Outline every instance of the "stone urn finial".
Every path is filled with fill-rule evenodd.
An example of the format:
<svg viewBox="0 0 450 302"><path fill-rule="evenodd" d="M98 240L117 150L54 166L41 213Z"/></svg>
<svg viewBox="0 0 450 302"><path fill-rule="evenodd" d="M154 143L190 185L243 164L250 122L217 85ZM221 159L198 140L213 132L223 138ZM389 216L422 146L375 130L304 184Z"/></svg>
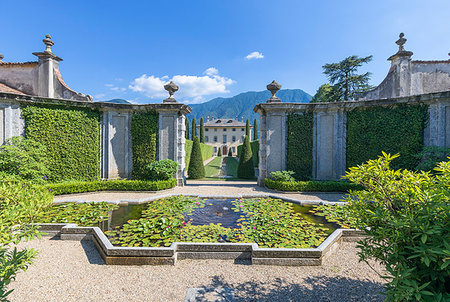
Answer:
<svg viewBox="0 0 450 302"><path fill-rule="evenodd" d="M2 59L5 57L1 54L0 55L0 63L2 63Z"/></svg>
<svg viewBox="0 0 450 302"><path fill-rule="evenodd" d="M43 41L46 46L46 48L44 52L51 53L52 53L51 47L55 44L54 43L51 39L51 37L48 33L45 37L46 37Z"/></svg>
<svg viewBox="0 0 450 302"><path fill-rule="evenodd" d="M164 84L164 89L169 92L169 98L166 99L162 102L166 103L177 102L174 98L173 96L176 91L178 91L179 87L172 81L169 81L171 82L165 85Z"/></svg>
<svg viewBox="0 0 450 302"><path fill-rule="evenodd" d="M274 95L276 94L278 90L280 90L282 86L279 84L274 80L271 83L266 86L267 88L271 93L272 94L271 98L266 102L268 103L277 102L281 102L281 100L277 97Z"/></svg>
<svg viewBox="0 0 450 302"><path fill-rule="evenodd" d="M399 34L399 39L395 42L399 47L399 52L404 51L405 51L404 46L405 42L406 44L407 39L405 37L404 39L404 34L403 32Z"/></svg>

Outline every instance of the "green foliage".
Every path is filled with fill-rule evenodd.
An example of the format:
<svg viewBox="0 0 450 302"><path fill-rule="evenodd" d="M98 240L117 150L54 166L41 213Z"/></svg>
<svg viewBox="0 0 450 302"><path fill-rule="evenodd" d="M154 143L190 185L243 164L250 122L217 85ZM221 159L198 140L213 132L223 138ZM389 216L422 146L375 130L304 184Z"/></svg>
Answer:
<svg viewBox="0 0 450 302"><path fill-rule="evenodd" d="M293 192L348 192L351 190L360 190L364 187L357 185L348 182L340 181L290 181L286 182L278 181L268 178L265 178L265 186L271 189L280 191Z"/></svg>
<svg viewBox="0 0 450 302"><path fill-rule="evenodd" d="M0 171L7 174L16 175L19 179L28 180L35 182L42 182L50 176L50 172L46 165L48 165L47 150L43 145L31 139L25 139L22 137L13 137L13 138L6 140L4 144L0 146Z"/></svg>
<svg viewBox="0 0 450 302"><path fill-rule="evenodd" d="M206 160L210 158L214 155L213 152L213 146L205 144L200 143L200 147L203 159ZM185 166L188 167L189 167L191 153L192 151L193 141L189 140L186 140L185 149Z"/></svg>
<svg viewBox="0 0 450 302"><path fill-rule="evenodd" d="M177 170L178 163L174 161L169 159L159 161L155 161L146 166L144 170L143 175L144 179L149 180L169 180L173 178Z"/></svg>
<svg viewBox="0 0 450 302"><path fill-rule="evenodd" d="M205 172L201 150L199 139L196 135L193 140L193 144L188 170L188 177L191 179L197 179L204 178L205 176Z"/></svg>
<svg viewBox="0 0 450 302"><path fill-rule="evenodd" d="M418 171L429 171L433 173L432 169L433 170L439 162L447 161L450 156L450 148L439 147L435 146L428 146L423 148L423 150L415 157L420 161L415 170Z"/></svg>
<svg viewBox="0 0 450 302"><path fill-rule="evenodd" d="M365 190L354 192L351 197L347 198L349 215L356 218L356 226L369 236L359 242L359 255L362 262L372 258L384 265L388 274L384 276L388 281L385 292L389 301L450 301L450 295L449 291L450 237L450 162L440 163L438 171L440 175L434 176L429 173L404 170L393 170L389 166L398 155L392 156L383 152L383 156L359 166L351 168L345 177L353 182L364 186Z"/></svg>
<svg viewBox="0 0 450 302"><path fill-rule="evenodd" d="M304 113L303 115L293 114L288 114L287 124L288 128L287 143L286 168L295 172L295 178L299 180L308 180L312 178L313 156L313 113Z"/></svg>
<svg viewBox="0 0 450 302"><path fill-rule="evenodd" d="M232 149L230 148L228 152L228 156L230 157L234 156L232 154Z"/></svg>
<svg viewBox="0 0 450 302"><path fill-rule="evenodd" d="M271 172L270 175L271 179L278 182L294 182L295 180L293 176L296 173L292 171L288 171L282 170L284 171L279 171Z"/></svg>
<svg viewBox="0 0 450 302"><path fill-rule="evenodd" d="M392 167L395 169L403 168L408 169L415 169L419 161L416 156L423 148L423 135L427 120L428 114L428 106L424 105L399 105L395 107L373 107L361 110L358 109L347 113L347 147L346 151L347 167L356 166L370 159L376 158L380 155L382 151L389 153L400 153L401 157L396 159L392 163Z"/></svg>
<svg viewBox="0 0 450 302"><path fill-rule="evenodd" d="M250 128L249 121L247 118L246 123L246 128L245 133L246 133L245 135L249 137L250 140Z"/></svg>
<svg viewBox="0 0 450 302"><path fill-rule="evenodd" d="M25 271L35 257L37 252L31 249L18 250L16 246L21 240L29 240L39 236L38 227L30 224L37 215L46 207L51 204L53 199L51 194L47 191L39 188L31 183L17 180L18 179L5 177L0 180L0 297L1 301L7 301L7 296L13 291L7 288L11 281L15 279L16 273L21 270Z"/></svg>
<svg viewBox="0 0 450 302"><path fill-rule="evenodd" d="M217 177L219 174L223 158L221 157L215 157L209 162L205 166L205 177L209 177L209 178L213 177Z"/></svg>
<svg viewBox="0 0 450 302"><path fill-rule="evenodd" d="M109 212L118 208L119 206L115 204L110 204L106 202L94 202L90 203L67 203L50 206L36 216L33 221L35 223L74 223L80 226L86 227L91 226L98 226L100 222L107 221L109 216Z"/></svg>
<svg viewBox="0 0 450 302"><path fill-rule="evenodd" d="M242 152L239 158L238 171L238 176L239 178L248 179L253 179L255 176L254 166L253 164L252 151L248 135L246 135L244 141Z"/></svg>
<svg viewBox="0 0 450 302"><path fill-rule="evenodd" d="M204 121L203 116L200 120L200 143L205 143L205 134Z"/></svg>
<svg viewBox="0 0 450 302"><path fill-rule="evenodd" d="M259 164L259 140L257 140L250 142L250 143L252 151L253 163L256 168ZM240 157L242 152L243 144L238 146L237 147L237 157Z"/></svg>
<svg viewBox="0 0 450 302"><path fill-rule="evenodd" d="M337 63L325 64L323 67L324 73L328 78L330 83L335 85L333 90L338 93L333 93L333 95L338 95L340 99L346 101L353 98L356 93L366 91L372 89L369 83L371 73L367 72L360 75L356 73L358 68L372 60L372 55L362 58L352 55Z"/></svg>
<svg viewBox="0 0 450 302"><path fill-rule="evenodd" d="M220 147L219 146L217 156L220 157L222 157L222 151Z"/></svg>
<svg viewBox="0 0 450 302"><path fill-rule="evenodd" d="M197 135L196 120L197 119L193 118L192 123L192 127L191 131L192 131L191 135L191 139L194 140L194 137L198 136Z"/></svg>
<svg viewBox="0 0 450 302"><path fill-rule="evenodd" d="M336 205L318 205L313 207L309 212L317 216L321 216L325 218L329 222L337 223L341 228L356 228L356 218L349 215L349 211L344 206Z"/></svg>
<svg viewBox="0 0 450 302"><path fill-rule="evenodd" d="M340 101L340 94L336 87L329 84L324 84L319 87L319 88L314 96L310 102L312 103L323 102L335 102Z"/></svg>
<svg viewBox="0 0 450 302"><path fill-rule="evenodd" d="M132 177L136 179L144 179L145 168L150 164L156 160L156 156L158 140L158 124L159 116L156 111L148 111L144 112L134 113L131 118L131 127L132 149L132 162L133 164Z"/></svg>
<svg viewBox="0 0 450 302"><path fill-rule="evenodd" d="M253 141L259 140L258 139L258 131L257 120L255 117L254 121L253 136Z"/></svg>
<svg viewBox="0 0 450 302"><path fill-rule="evenodd" d="M25 120L26 138L32 139L44 145L47 149L48 167L50 171L50 176L52 181L72 180L91 180L98 179L99 175L100 153L100 130L99 126L100 116L100 112L95 110L84 108L66 107L58 105L34 105L22 106L22 115Z"/></svg>
<svg viewBox="0 0 450 302"><path fill-rule="evenodd" d="M88 181L73 181L46 185L42 187L56 195L78 193L102 191L157 191L172 188L176 186L176 179L169 179L171 180L155 181L133 180L110 180Z"/></svg>
<svg viewBox="0 0 450 302"><path fill-rule="evenodd" d="M238 162L236 158L232 157L228 157L224 160L226 160L226 164L227 176L230 176L234 178L237 178ZM231 180L231 178L227 178L230 180Z"/></svg>
<svg viewBox="0 0 450 302"><path fill-rule="evenodd" d="M189 138L189 119L187 116L185 119L185 137L187 141Z"/></svg>

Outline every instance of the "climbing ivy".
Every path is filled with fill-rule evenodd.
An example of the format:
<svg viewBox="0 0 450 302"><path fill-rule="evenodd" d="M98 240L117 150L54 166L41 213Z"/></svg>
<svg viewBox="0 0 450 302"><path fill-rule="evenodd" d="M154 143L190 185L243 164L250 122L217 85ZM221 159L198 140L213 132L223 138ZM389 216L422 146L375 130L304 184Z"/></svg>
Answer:
<svg viewBox="0 0 450 302"><path fill-rule="evenodd" d="M22 106L22 115L25 121L26 137L34 140L44 145L47 149L50 174L53 181L72 180L93 180L98 179L99 175L100 153L100 112L96 110L62 105L35 104Z"/></svg>
<svg viewBox="0 0 450 302"><path fill-rule="evenodd" d="M294 177L299 180L308 180L312 178L313 152L313 115L310 111L301 115L293 113L289 114L287 120L288 131L287 140L287 152L286 165L287 169L295 172Z"/></svg>
<svg viewBox="0 0 450 302"><path fill-rule="evenodd" d="M415 156L423 149L423 135L428 117L428 106L420 104L418 105L409 105L401 104L401 105L386 107L376 107L361 109L356 109L347 113L347 149L346 153L347 163L347 167L356 166L370 159L375 159L383 152L394 154L399 153L401 156L392 161L392 168L397 169L414 169L418 163L418 158Z"/></svg>
<svg viewBox="0 0 450 302"><path fill-rule="evenodd" d="M132 177L136 179L140 179L143 177L144 167L152 162L156 160L158 137L158 124L159 116L156 111L147 111L145 112L134 113L131 118L132 155L132 162L133 164Z"/></svg>

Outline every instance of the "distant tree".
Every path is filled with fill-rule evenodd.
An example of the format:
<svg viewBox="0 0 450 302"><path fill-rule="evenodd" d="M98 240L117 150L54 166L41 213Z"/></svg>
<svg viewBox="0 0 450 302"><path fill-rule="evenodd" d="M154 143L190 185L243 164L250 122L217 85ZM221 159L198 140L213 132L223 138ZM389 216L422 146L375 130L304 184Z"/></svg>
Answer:
<svg viewBox="0 0 450 302"><path fill-rule="evenodd" d="M196 135L193 139L193 144L191 152L190 160L188 170L188 178L193 179L197 179L204 178L205 176L205 172L199 139Z"/></svg>
<svg viewBox="0 0 450 302"><path fill-rule="evenodd" d="M333 102L340 101L340 94L338 90L333 86L329 84L324 84L319 87L319 88L314 96L311 100L310 102L312 103L321 102Z"/></svg>
<svg viewBox="0 0 450 302"><path fill-rule="evenodd" d="M194 119L193 117L191 131L191 133L192 131L191 136L192 141L196 135L197 137L196 121L195 117Z"/></svg>
<svg viewBox="0 0 450 302"><path fill-rule="evenodd" d="M357 74L357 69L366 63L370 62L372 59L372 55L362 58L352 55L337 63L331 63L323 65L323 72L328 78L330 83L339 93L339 99L346 101L353 98L356 93L366 91L372 89L369 83L371 73L367 72L363 74Z"/></svg>
<svg viewBox="0 0 450 302"><path fill-rule="evenodd" d="M246 123L246 130L245 134L246 133L245 135L249 137L250 137L250 128L249 121L247 118Z"/></svg>
<svg viewBox="0 0 450 302"><path fill-rule="evenodd" d="M186 117L185 122L185 129L186 127L185 134L185 138L188 139L189 139L189 119L190 118Z"/></svg>
<svg viewBox="0 0 450 302"><path fill-rule="evenodd" d="M239 178L248 179L252 179L255 177L254 170L253 160L252 155L252 151L250 143L249 137L250 136L246 135L244 141L244 142L240 156L239 160L238 169L238 176Z"/></svg>
<svg viewBox="0 0 450 302"><path fill-rule="evenodd" d="M230 147L228 154L229 158L230 157L234 156L232 154L232 150Z"/></svg>
<svg viewBox="0 0 450 302"><path fill-rule="evenodd" d="M218 150L217 156L220 157L222 156L222 152L220 146Z"/></svg>
<svg viewBox="0 0 450 302"><path fill-rule="evenodd" d="M257 123L257 119L254 119L254 124L253 135L253 139L255 142L258 138L258 130Z"/></svg>
<svg viewBox="0 0 450 302"><path fill-rule="evenodd" d="M200 120L200 142L203 143L205 142L205 134L204 121L203 116Z"/></svg>

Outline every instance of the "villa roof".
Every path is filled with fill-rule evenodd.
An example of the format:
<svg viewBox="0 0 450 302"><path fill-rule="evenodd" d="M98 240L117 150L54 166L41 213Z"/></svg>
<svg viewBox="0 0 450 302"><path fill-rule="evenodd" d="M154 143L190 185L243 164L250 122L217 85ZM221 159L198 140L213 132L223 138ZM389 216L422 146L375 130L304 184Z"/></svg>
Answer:
<svg viewBox="0 0 450 302"><path fill-rule="evenodd" d="M245 127L246 125L246 123L233 119L228 119L224 118L222 119L216 119L209 121L204 124L206 128L207 127Z"/></svg>
<svg viewBox="0 0 450 302"><path fill-rule="evenodd" d="M11 93L25 95L24 93L18 90L6 85L2 83L0 83L0 92L9 93Z"/></svg>

